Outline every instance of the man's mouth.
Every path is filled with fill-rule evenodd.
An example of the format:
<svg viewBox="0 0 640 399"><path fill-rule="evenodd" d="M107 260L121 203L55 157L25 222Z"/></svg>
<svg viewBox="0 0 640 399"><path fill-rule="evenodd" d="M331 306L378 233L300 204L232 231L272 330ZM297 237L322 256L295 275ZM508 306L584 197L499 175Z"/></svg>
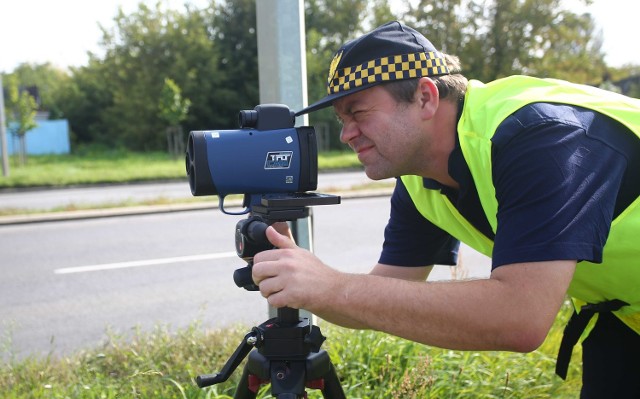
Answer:
<svg viewBox="0 0 640 399"><path fill-rule="evenodd" d="M370 145L365 145L367 146L361 146L354 149L358 157L361 162L363 161L363 157L367 154L372 150L374 149L374 146Z"/></svg>
<svg viewBox="0 0 640 399"><path fill-rule="evenodd" d="M363 145L355 147L353 149L358 155L367 151L373 148L375 146L371 145Z"/></svg>

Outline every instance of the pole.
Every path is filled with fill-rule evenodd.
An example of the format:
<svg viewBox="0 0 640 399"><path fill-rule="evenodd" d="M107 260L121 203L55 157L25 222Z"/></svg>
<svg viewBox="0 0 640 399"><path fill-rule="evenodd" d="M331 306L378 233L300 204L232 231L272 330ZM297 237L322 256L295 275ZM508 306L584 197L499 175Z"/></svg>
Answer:
<svg viewBox="0 0 640 399"><path fill-rule="evenodd" d="M293 110L300 110L307 105L306 55L304 15L304 5L303 0L257 0L256 5L258 56L260 103L273 103L284 104ZM312 216L291 222L292 232L298 245L309 250L313 250L312 239ZM308 116L304 115L297 120L297 125L308 125ZM313 323L313 315L306 311L300 311L301 317L307 317ZM270 317L275 316L275 309L269 308Z"/></svg>
<svg viewBox="0 0 640 399"><path fill-rule="evenodd" d="M294 110L302 109L307 103L307 82L305 33L303 0L257 0L256 6L260 103L284 103ZM302 125L307 125L308 115L303 115L297 122Z"/></svg>
<svg viewBox="0 0 640 399"><path fill-rule="evenodd" d="M2 82L2 74L0 74L0 141L2 160L2 164L3 176L5 177L9 176L8 148L7 140L6 135L6 123L4 105L4 94Z"/></svg>

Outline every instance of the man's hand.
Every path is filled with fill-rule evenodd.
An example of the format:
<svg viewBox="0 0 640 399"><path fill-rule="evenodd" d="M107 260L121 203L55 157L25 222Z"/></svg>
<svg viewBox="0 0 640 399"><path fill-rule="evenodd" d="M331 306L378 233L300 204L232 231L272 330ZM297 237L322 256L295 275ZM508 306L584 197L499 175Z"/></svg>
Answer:
<svg viewBox="0 0 640 399"><path fill-rule="evenodd" d="M254 282L259 286L261 294L266 298L271 306L278 308L285 306L298 309L304 309L314 312L320 310L323 302L323 296L334 294L340 278L340 273L324 264L314 255L308 251L297 246L290 237L280 233L271 225L266 231L267 238L277 249L264 251L255 255L252 273Z"/></svg>

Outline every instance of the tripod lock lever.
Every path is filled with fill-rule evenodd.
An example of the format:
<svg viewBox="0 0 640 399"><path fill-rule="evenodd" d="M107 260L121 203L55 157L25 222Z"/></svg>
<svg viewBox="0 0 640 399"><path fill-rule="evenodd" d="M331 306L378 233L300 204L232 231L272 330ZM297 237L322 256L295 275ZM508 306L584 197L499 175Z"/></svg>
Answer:
<svg viewBox="0 0 640 399"><path fill-rule="evenodd" d="M235 351L227 361L219 373L202 375L197 376L195 380L198 387L201 388L224 382L229 378L238 366L253 348L257 344L259 343L259 336L257 331L254 329L245 336L242 341Z"/></svg>

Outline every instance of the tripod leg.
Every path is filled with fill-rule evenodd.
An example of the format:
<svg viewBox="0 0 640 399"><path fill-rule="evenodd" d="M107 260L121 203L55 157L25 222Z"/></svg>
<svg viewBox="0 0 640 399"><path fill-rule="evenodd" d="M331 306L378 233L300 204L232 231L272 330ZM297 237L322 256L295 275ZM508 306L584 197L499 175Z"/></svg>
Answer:
<svg viewBox="0 0 640 399"><path fill-rule="evenodd" d="M250 373L247 366L245 365L240 381L237 386L236 393L235 391L234 399L255 399L258 393L252 391L249 386L249 377Z"/></svg>
<svg viewBox="0 0 640 399"><path fill-rule="evenodd" d="M333 364L330 364L330 370L324 376L324 389L322 390L323 398L328 399L346 399L346 397L334 368Z"/></svg>

